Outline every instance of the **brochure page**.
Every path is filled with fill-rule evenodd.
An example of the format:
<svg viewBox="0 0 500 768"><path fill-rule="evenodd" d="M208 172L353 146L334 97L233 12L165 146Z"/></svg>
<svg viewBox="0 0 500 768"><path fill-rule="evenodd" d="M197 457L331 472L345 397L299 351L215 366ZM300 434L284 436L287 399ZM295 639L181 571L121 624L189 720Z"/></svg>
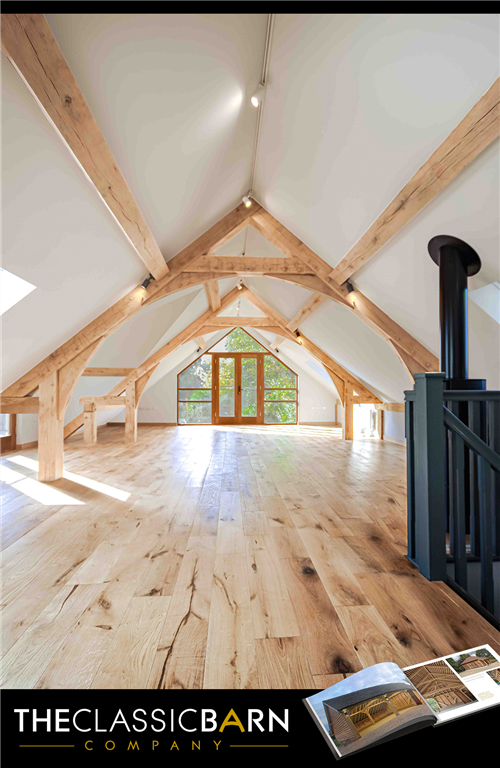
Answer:
<svg viewBox="0 0 500 768"><path fill-rule="evenodd" d="M320 728L336 757L343 757L366 748L378 742L436 723L436 717L430 706L401 669L396 664L387 662L371 666L308 698L305 702Z"/></svg>
<svg viewBox="0 0 500 768"><path fill-rule="evenodd" d="M461 652L449 655L418 665L403 669L407 676L435 713L438 725L492 706L500 705L500 660L489 645L484 645Z"/></svg>

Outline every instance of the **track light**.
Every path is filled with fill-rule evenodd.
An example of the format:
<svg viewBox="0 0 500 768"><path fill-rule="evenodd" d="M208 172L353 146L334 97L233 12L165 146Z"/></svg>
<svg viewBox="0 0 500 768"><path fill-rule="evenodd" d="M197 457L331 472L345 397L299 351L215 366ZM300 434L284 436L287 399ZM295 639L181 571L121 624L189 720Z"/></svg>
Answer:
<svg viewBox="0 0 500 768"><path fill-rule="evenodd" d="M257 89L253 95L252 94L251 101L252 105L257 108L261 102L264 94L265 86L261 83L260 83Z"/></svg>
<svg viewBox="0 0 500 768"><path fill-rule="evenodd" d="M300 344L302 344L302 340L300 334L300 333L297 329L296 334L297 342Z"/></svg>
<svg viewBox="0 0 500 768"><path fill-rule="evenodd" d="M144 289L147 289L152 280L156 279L151 274L151 272L146 279L143 282L141 287Z"/></svg>
<svg viewBox="0 0 500 768"><path fill-rule="evenodd" d="M237 288L238 290L242 290L243 286L243 283L241 278L238 284L237 283Z"/></svg>
<svg viewBox="0 0 500 768"><path fill-rule="evenodd" d="M355 290L353 285L348 281L347 282L347 289L349 293L353 292Z"/></svg>
<svg viewBox="0 0 500 768"><path fill-rule="evenodd" d="M247 193L247 194L243 196L242 201L244 203L245 207L249 207L252 205L252 201L251 196L253 192L254 191L250 189Z"/></svg>

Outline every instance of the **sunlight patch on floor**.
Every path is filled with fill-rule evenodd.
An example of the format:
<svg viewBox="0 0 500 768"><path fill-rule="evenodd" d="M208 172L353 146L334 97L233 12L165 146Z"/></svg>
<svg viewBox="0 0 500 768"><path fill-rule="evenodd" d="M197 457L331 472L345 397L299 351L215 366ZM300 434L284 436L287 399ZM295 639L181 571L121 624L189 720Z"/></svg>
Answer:
<svg viewBox="0 0 500 768"><path fill-rule="evenodd" d="M122 501L126 501L130 497L130 493L121 490L107 484L102 483L75 473L63 470L63 478L96 491L103 494ZM38 461L21 455L7 458L9 461L33 470L38 471ZM79 504L84 502L75 502Z"/></svg>
<svg viewBox="0 0 500 768"><path fill-rule="evenodd" d="M32 478L25 477L12 484L12 487L24 494L44 505L52 506L59 505L63 506L74 505L84 505L84 502L77 499L49 485L40 482Z"/></svg>

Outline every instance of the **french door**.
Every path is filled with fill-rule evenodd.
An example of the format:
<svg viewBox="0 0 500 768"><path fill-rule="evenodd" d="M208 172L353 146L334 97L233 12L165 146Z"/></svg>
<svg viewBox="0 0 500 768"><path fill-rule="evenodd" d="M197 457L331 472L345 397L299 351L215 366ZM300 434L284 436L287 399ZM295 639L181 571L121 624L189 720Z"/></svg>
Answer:
<svg viewBox="0 0 500 768"><path fill-rule="evenodd" d="M212 420L213 424L254 424L263 423L263 355L256 353L219 353L213 355L213 375Z"/></svg>

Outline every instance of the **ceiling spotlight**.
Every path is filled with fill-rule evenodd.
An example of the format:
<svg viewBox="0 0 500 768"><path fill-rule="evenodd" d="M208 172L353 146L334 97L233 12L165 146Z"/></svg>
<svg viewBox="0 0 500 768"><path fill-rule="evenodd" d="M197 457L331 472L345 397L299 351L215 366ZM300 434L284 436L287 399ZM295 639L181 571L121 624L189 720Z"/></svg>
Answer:
<svg viewBox="0 0 500 768"><path fill-rule="evenodd" d="M253 95L252 94L251 101L252 105L257 108L261 102L264 94L265 86L261 83L260 83L257 89Z"/></svg>
<svg viewBox="0 0 500 768"><path fill-rule="evenodd" d="M249 207L252 205L252 201L251 196L253 192L254 191L250 189L244 197L243 195L242 202L244 203L245 207Z"/></svg>
<svg viewBox="0 0 500 768"><path fill-rule="evenodd" d="M144 289L147 289L152 280L156 279L151 274L151 272L146 279L143 282L141 287Z"/></svg>
<svg viewBox="0 0 500 768"><path fill-rule="evenodd" d="M299 344L302 344L302 340L299 331L296 331L296 335L297 341Z"/></svg>
<svg viewBox="0 0 500 768"><path fill-rule="evenodd" d="M347 289L349 293L353 292L355 290L353 285L348 280L347 283Z"/></svg>
<svg viewBox="0 0 500 768"><path fill-rule="evenodd" d="M237 283L237 288L238 290L242 290L243 286L243 283L241 278L238 284Z"/></svg>

